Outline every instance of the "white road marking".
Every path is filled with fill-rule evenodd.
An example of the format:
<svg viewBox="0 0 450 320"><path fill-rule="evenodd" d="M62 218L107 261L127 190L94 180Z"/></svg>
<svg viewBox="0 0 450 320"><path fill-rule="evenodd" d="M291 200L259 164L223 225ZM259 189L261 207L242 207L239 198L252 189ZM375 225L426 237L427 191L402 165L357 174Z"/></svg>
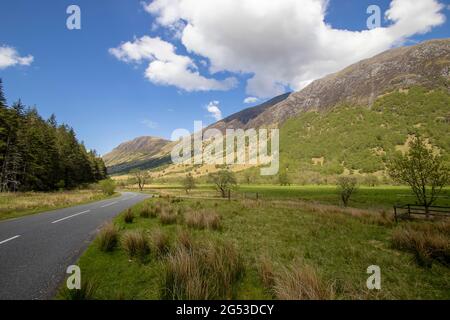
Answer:
<svg viewBox="0 0 450 320"><path fill-rule="evenodd" d="M1 245L9 241L16 239L20 237L20 235L17 235L15 236L5 240L1 241L0 244Z"/></svg>
<svg viewBox="0 0 450 320"><path fill-rule="evenodd" d="M89 212L91 211L89 210L85 211L69 216L52 222L52 224L53 224L69 219Z"/></svg>
<svg viewBox="0 0 450 320"><path fill-rule="evenodd" d="M103 206L101 206L101 208L105 208L118 203L117 200L116 202L110 203Z"/></svg>

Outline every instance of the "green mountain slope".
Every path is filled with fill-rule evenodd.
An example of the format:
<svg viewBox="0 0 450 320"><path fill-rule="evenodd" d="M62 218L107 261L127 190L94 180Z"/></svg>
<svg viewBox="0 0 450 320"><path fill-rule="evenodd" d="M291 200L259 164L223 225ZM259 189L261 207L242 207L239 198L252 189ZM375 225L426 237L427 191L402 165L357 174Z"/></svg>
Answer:
<svg viewBox="0 0 450 320"><path fill-rule="evenodd" d="M327 112L307 112L289 120L282 126L280 134L280 142L281 168L287 168L293 174L303 171L315 171L325 175L340 174L346 169L363 173L373 173L384 169L384 160L395 152L402 151L409 135L418 132L429 138L429 142L439 148L444 156L449 160L450 140L450 94L446 88L430 91L421 87L414 87L408 90L402 90L391 93L377 99L371 108L354 105L340 105Z"/></svg>

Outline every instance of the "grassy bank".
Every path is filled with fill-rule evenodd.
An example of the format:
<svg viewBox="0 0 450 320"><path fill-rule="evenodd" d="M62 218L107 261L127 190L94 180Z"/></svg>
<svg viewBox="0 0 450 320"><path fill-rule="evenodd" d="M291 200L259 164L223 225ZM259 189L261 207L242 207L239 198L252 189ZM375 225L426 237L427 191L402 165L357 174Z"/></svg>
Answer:
<svg viewBox="0 0 450 320"><path fill-rule="evenodd" d="M41 212L73 206L105 199L110 197L104 195L102 192L95 190L73 190L75 191L53 192L45 193L39 192L17 193L0 193L0 221L7 219L16 218Z"/></svg>
<svg viewBox="0 0 450 320"><path fill-rule="evenodd" d="M84 279L95 284L96 289L90 297L96 299L153 299L202 298L272 299L450 299L450 273L448 267L440 261L433 261L425 267L418 263L413 248L403 249L399 240L409 223L395 225L388 214L358 209L345 209L335 206L292 200L241 200L237 201L149 199L115 219L115 226L111 226L92 244L79 261ZM372 265L380 265L382 276L382 290L372 292L366 288L367 268ZM450 239L439 237L448 246Z"/></svg>

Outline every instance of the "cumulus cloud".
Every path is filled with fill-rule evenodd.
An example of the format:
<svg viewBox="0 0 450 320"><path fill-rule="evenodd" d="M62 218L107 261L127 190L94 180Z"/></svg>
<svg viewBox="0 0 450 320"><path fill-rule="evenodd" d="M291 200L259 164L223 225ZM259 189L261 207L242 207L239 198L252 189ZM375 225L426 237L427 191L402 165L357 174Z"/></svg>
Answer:
<svg viewBox="0 0 450 320"><path fill-rule="evenodd" d="M252 96L267 97L279 94L291 89L298 90L320 77L339 70L362 59L367 58L393 47L401 44L413 35L426 33L432 28L442 24L445 20L443 13L446 7L437 0L424 0L411 2L410 0L392 0L389 9L385 14L386 26L370 30L352 31L337 29L326 23L326 14L329 0L154 0L145 4L145 10L155 16L157 24L166 29L181 28L180 32L181 41L189 53L193 53L208 60L210 74L225 71L252 76L247 83L247 94Z"/></svg>
<svg viewBox="0 0 450 320"><path fill-rule="evenodd" d="M244 103L247 104L252 104L257 102L260 100L256 97L246 97L248 98L244 99Z"/></svg>
<svg viewBox="0 0 450 320"><path fill-rule="evenodd" d="M30 55L26 56L20 56L16 49L12 47L6 46L0 46L0 69L4 69L13 66L17 65L28 66L33 62L34 58L34 57Z"/></svg>
<svg viewBox="0 0 450 320"><path fill-rule="evenodd" d="M196 65L190 57L176 54L176 49L174 45L161 39L158 37L154 38L147 36L142 36L144 37L123 43L118 48L112 48L108 51L119 60L130 63L141 63L148 60L149 64L145 72L145 77L150 81L155 84L176 86L181 89L188 91L228 90L236 86L236 78L228 78L224 80L218 80L211 78L206 78L200 74Z"/></svg>
<svg viewBox="0 0 450 320"><path fill-rule="evenodd" d="M210 116L214 118L217 122L218 121L222 120L222 113L219 107L219 101L212 101L206 106L207 110L210 114Z"/></svg>

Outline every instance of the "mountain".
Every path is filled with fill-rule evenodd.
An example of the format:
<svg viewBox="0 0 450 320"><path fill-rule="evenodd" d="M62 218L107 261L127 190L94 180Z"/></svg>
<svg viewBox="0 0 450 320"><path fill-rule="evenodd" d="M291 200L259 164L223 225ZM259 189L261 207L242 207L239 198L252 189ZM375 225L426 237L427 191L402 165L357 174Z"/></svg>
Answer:
<svg viewBox="0 0 450 320"><path fill-rule="evenodd" d="M171 141L160 138L148 136L143 136L121 144L109 153L103 156L103 160L108 168L108 173L116 173L136 167L140 167L144 164L150 162L154 162L158 163L157 159L164 158L165 152L163 152L164 148L171 143Z"/></svg>
<svg viewBox="0 0 450 320"><path fill-rule="evenodd" d="M315 81L301 91L290 94L287 98L263 110L236 127L247 129L278 124L283 124L286 120L306 111L325 111L343 102L355 104L361 106L371 106L379 96L396 90L413 86L422 86L426 88L432 88L446 84L450 76L450 38L441 40L432 40L414 46L395 48L368 59L359 62L348 67L341 71Z"/></svg>
<svg viewBox="0 0 450 320"><path fill-rule="evenodd" d="M314 172L323 176L340 174L344 172L378 173L383 171L386 158L396 151L403 150L411 134L418 131L428 137L430 142L439 148L449 161L450 139L449 130L450 114L450 39L428 41L417 45L392 49L366 60L361 61L335 73L315 81L301 91L280 96L261 105L243 110L208 127L223 130L227 128L243 129L265 127L280 127L280 144L281 168L288 170L298 181L307 176L306 172ZM136 167L151 168L170 162L170 144L166 144L157 155L149 158L141 157L141 162L134 162ZM190 170L199 176L215 168L184 167L170 166L157 177L164 177L171 172L182 174ZM317 182L317 176L313 174L311 179L305 182ZM128 159L125 151L121 158Z"/></svg>
<svg viewBox="0 0 450 320"><path fill-rule="evenodd" d="M245 128L249 122L258 117L263 113L274 106L286 100L292 93L287 93L276 97L262 104L258 105L254 107L248 108L234 114L208 127L209 128L220 129L218 130L224 131L228 128Z"/></svg>

